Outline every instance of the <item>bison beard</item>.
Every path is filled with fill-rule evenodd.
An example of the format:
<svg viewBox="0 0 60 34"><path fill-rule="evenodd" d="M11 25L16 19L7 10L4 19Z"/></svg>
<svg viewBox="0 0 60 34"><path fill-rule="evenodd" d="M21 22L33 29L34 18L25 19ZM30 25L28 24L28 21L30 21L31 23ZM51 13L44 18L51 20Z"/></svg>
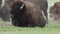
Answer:
<svg viewBox="0 0 60 34"><path fill-rule="evenodd" d="M18 26L22 27L20 26L24 27L27 26L25 27L30 27L37 26L44 27L46 24L46 20L42 14L40 8L34 4L30 2L26 1L25 2L19 1L13 1L11 7L11 11L12 19L12 23L14 26Z"/></svg>

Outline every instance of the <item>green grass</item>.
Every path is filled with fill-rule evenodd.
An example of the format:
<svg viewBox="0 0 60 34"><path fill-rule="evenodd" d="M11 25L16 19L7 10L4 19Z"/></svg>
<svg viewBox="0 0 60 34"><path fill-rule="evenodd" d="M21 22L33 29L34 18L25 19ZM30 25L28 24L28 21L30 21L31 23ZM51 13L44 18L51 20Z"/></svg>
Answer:
<svg viewBox="0 0 60 34"><path fill-rule="evenodd" d="M57 21L51 20L50 19L48 23L44 28L36 27L31 28L23 27L13 27L15 26L11 25L11 22L6 22L0 21L1 22L0 25L0 34L60 34L60 23ZM1 24L2 24L2 25L1 26ZM3 25L4 24L6 25ZM8 26L8 24L9 24L9 25Z"/></svg>

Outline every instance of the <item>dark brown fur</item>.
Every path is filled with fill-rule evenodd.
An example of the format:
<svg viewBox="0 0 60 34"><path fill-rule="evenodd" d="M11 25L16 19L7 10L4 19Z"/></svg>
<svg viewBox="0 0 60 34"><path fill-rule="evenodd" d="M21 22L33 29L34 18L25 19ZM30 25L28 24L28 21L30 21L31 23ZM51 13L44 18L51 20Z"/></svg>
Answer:
<svg viewBox="0 0 60 34"><path fill-rule="evenodd" d="M26 27L33 26L37 26L44 27L46 25L46 21L43 15L42 14L40 9L39 6L37 6L33 3L26 1L23 2L19 1L14 1L11 6L12 6L11 9L12 21L12 23L13 25L18 26L28 26ZM24 5L23 9L19 9L20 6L21 8L21 4L25 4ZM18 6L19 6L19 7L18 8ZM14 20L16 21L13 21ZM15 24L13 24L13 23L14 23Z"/></svg>
<svg viewBox="0 0 60 34"><path fill-rule="evenodd" d="M48 16L47 12L48 6L48 1L46 0L23 0L25 1L29 1L39 6L41 10L43 10L44 13L47 18L48 18L47 14Z"/></svg>

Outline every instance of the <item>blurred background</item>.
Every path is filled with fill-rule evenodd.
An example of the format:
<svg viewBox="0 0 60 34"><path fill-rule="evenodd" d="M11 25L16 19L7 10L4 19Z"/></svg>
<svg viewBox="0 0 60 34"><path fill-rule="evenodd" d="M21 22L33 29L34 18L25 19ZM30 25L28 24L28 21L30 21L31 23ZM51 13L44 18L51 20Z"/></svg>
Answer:
<svg viewBox="0 0 60 34"><path fill-rule="evenodd" d="M57 15L54 14L53 16L50 12L52 12L50 8L55 5L54 5L56 2L60 2L60 0L47 0L48 1L48 9L47 12L48 12L48 22L47 25L44 28L40 28L41 27L27 28L27 27L16 27L12 25L12 23L11 23L11 19L10 19L11 17L9 15L10 15L10 10L9 9L11 9L9 8L10 6L9 7L7 3L5 3L5 0L3 0L3 2L1 2L2 0L0 0L0 6L2 6L0 7L0 34L60 34L60 19L58 18L60 16L56 17ZM2 3L4 3L3 5L1 5ZM10 3L10 2L9 2ZM4 5L4 6L3 6ZM2 7L2 8L1 8ZM9 11L9 12L8 11ZM56 19L55 19L56 18Z"/></svg>

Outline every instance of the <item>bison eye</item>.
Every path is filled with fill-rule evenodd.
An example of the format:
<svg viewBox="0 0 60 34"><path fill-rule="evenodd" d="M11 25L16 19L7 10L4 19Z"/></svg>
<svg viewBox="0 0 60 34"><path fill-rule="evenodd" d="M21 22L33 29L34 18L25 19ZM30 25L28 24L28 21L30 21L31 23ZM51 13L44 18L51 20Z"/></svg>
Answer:
<svg viewBox="0 0 60 34"><path fill-rule="evenodd" d="M20 9L23 9L24 5L23 3L22 6L21 5Z"/></svg>

